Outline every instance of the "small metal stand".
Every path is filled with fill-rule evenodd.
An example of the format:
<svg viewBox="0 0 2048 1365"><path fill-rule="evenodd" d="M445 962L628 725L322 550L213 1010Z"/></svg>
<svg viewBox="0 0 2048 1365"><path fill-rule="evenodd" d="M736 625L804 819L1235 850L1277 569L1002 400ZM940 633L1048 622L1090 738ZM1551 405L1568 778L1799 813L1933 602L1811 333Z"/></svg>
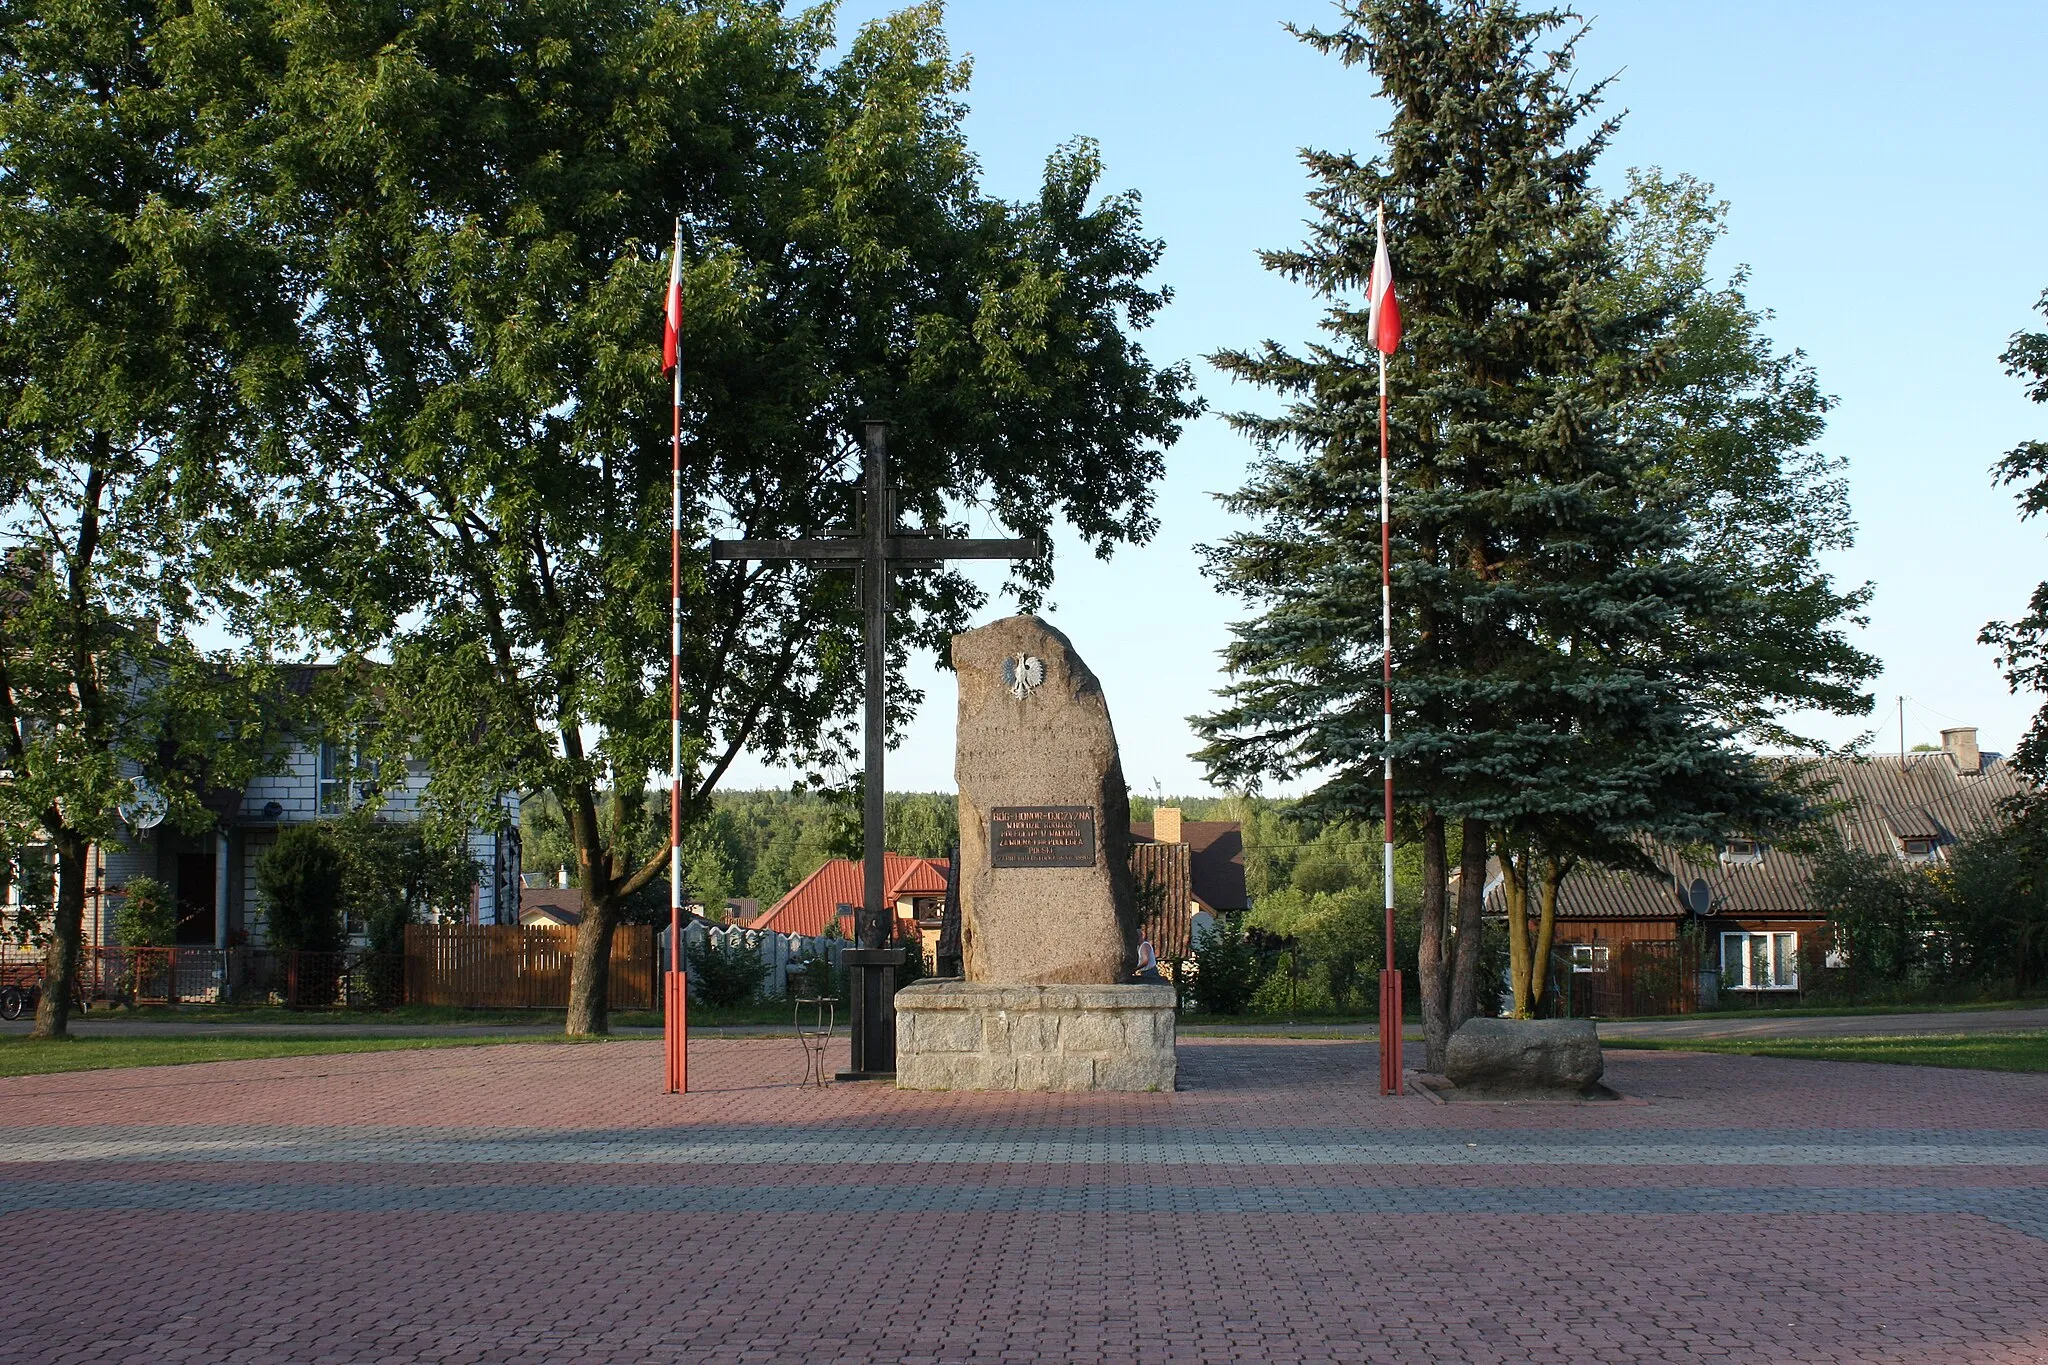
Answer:
<svg viewBox="0 0 2048 1365"><path fill-rule="evenodd" d="M836 997L797 997L793 1003L793 1025L796 1036L805 1053L805 1073L800 1088L814 1084L820 1089L825 1088L828 1078L825 1056L830 1044L836 1019Z"/></svg>

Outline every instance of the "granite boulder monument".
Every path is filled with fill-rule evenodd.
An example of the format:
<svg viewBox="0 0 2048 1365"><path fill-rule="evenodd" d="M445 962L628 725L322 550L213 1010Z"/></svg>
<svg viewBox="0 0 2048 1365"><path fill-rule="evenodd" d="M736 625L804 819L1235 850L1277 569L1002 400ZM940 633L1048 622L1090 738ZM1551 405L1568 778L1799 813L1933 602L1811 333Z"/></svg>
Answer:
<svg viewBox="0 0 2048 1365"><path fill-rule="evenodd" d="M1128 796L1106 698L1098 681L1063 634L1036 616L1021 614L954 637L952 655L958 681L959 886L963 978L920 982L896 994L898 1085L923 1089L1109 1090L1172 1089L1175 1074L1174 991L1166 984L1133 982L1140 923L1130 880Z"/></svg>

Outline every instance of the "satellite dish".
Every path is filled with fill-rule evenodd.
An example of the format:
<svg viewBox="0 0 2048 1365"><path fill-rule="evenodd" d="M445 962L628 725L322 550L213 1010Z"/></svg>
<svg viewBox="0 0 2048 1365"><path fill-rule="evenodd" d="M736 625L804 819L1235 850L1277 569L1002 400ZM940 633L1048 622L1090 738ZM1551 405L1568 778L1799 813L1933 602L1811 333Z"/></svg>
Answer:
<svg viewBox="0 0 2048 1365"><path fill-rule="evenodd" d="M1695 878L1687 890L1686 897L1690 908L1697 914L1703 917L1715 915L1716 910L1710 886L1704 878Z"/></svg>
<svg viewBox="0 0 2048 1365"><path fill-rule="evenodd" d="M137 775L131 779L133 791L129 800L120 803L118 811L123 820L137 831L146 831L161 825L168 812L168 799L144 777Z"/></svg>

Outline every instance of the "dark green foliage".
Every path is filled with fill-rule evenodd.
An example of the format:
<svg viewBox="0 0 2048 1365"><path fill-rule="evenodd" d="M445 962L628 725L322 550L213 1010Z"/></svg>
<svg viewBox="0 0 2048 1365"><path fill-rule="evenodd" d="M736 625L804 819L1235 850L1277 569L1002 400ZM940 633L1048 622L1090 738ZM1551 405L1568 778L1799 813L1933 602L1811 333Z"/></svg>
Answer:
<svg viewBox="0 0 2048 1365"><path fill-rule="evenodd" d="M711 935L688 945L688 968L696 994L709 1005L731 1007L748 1003L756 998L767 970L759 949L749 945L742 934L720 935L724 942L716 942Z"/></svg>
<svg viewBox="0 0 2048 1365"><path fill-rule="evenodd" d="M839 47L827 6L789 13L765 0L676 5L554 0L511 6L280 0L256 69L264 116L234 133L234 151L296 292L307 401L276 474L294 487L237 553L250 578L271 584L274 627L346 651L390 650L380 695L391 739L432 762L438 804L485 815L503 790L552 792L563 814L587 900L568 1023L574 1033L604 1028L603 948L625 900L663 874L664 853L639 847L649 776L668 767L670 389L655 360L672 225L684 232L684 815L694 829L741 751L822 769L852 757L860 682L859 613L846 573L708 561L706 537L819 535L846 522L861 417L891 418L904 519L918 526L971 504L1019 535L1067 524L1097 554L1150 537L1162 453L1194 410L1184 367L1154 365L1135 342L1167 297L1146 283L1162 247L1143 235L1135 196L1099 193L1100 158L1085 140L1053 150L1038 194L1016 203L985 195L962 131L966 66L950 56L935 3L876 20ZM943 571L903 579L891 640L939 648L984 602L969 578ZM1049 583L1050 563L1019 566L1016 594L1034 602ZM744 869L706 859L698 875L752 888ZM898 675L891 714L906 715L918 693Z"/></svg>
<svg viewBox="0 0 2048 1365"><path fill-rule="evenodd" d="M365 934L371 951L379 953L403 952L405 925L465 916L479 871L457 831L438 831L415 822L377 822L361 810L347 818L317 826L325 832L340 860L339 906L349 929Z"/></svg>
<svg viewBox="0 0 2048 1365"><path fill-rule="evenodd" d="M1370 821L1380 802L1380 576L1376 361L1359 307L1373 251L1373 212L1384 203L1407 334L1391 363L1396 721L1392 754L1406 825L1423 847L1420 993L1432 1059L1477 1000L1480 939L1476 876L1448 914L1448 864L1460 824L1475 849L1491 840L1520 882L1580 858L1629 865L1645 835L1680 842L1795 820L1803 803L1769 782L1729 732L1762 729L1784 703L1857 706L1870 662L1839 639L1840 618L1860 601L1829 588L1802 541L1781 546L1806 614L1801 621L1747 619L1773 602L1744 556L1707 553L1717 538L1698 518L1737 471L1772 496L1818 498L1809 526L1838 532L1820 471L1778 473L1821 400L1799 388L1755 418L1739 452L1683 436L1701 412L1732 429L1736 395L1799 380L1797 361L1776 361L1737 299L1705 295L1695 247L1717 220L1682 188L1644 181L1626 209L1603 201L1589 176L1616 124L1597 115L1606 82L1574 83L1575 15L1493 2L1350 0L1335 31L1303 34L1316 48L1372 70L1393 110L1379 156L1306 152L1316 218L1302 249L1265 253L1266 264L1327 300L1322 342L1296 352L1273 343L1212 358L1229 375L1274 391L1287 406L1231 418L1261 452L1251 480L1227 501L1254 524L1208 550L1210 575L1259 612L1235 626L1223 709L1200 720L1209 771L1234 784L1317 773L1304 814ZM1769 523L1757 497L1723 515L1753 532ZM1523 977L1543 949L1511 936Z"/></svg>
<svg viewBox="0 0 2048 1365"><path fill-rule="evenodd" d="M269 940L276 948L326 952L341 950L352 935L362 935L373 953L403 952L405 925L459 917L468 911L478 869L457 832L409 821L379 822L364 809L341 819L285 828L257 862L257 888L266 910Z"/></svg>
<svg viewBox="0 0 2048 1365"><path fill-rule="evenodd" d="M0 4L0 600L0 768L0 848L40 842L57 851L60 871L42 934L51 984L38 1007L38 1034L64 1033L80 944L88 844L120 834L118 810L139 764L170 800L170 825L195 832L212 824L200 798L206 787L239 788L259 761L261 673L206 656L189 634L216 584L203 549L213 532L246 520L226 456L241 443L275 439L263 418L295 364L270 241L216 174L204 147L213 130L237 126L249 113L233 86L242 53L240 6L7 0Z"/></svg>
<svg viewBox="0 0 2048 1365"><path fill-rule="evenodd" d="M1805 994L1854 1000L1923 998L1928 995L2026 994L2048 979L2048 825L2038 802L2021 802L2010 824L1978 833L1946 848L1943 863L1919 868L1888 857L1834 849L1818 857L1813 881L1815 905L1827 915L1830 942L1846 951L1846 966L1826 971L1811 947L1801 970Z"/></svg>
<svg viewBox="0 0 2048 1365"><path fill-rule="evenodd" d="M2032 594L2027 615L2012 622L1994 622L1986 626L1979 639L1998 648L2010 686L2016 692L2048 693L2048 582L2041 583ZM1993 469L2000 483L2021 485L2017 498L2023 518L2032 518L2048 510L2048 441L2033 440L2021 443L2000 459ZM2001 358L2009 375L2024 381L2030 400L2048 404L2048 332L2015 332ZM2043 705L2017 747L2012 762L2036 780L2048 779L2048 705ZM2044 292L2036 307L2048 316L2048 292Z"/></svg>
<svg viewBox="0 0 2048 1365"><path fill-rule="evenodd" d="M1190 988L1200 1010L1208 1014L1235 1015L1246 1012L1265 974L1259 950L1249 937L1241 916L1224 915L1206 932L1198 935L1194 948L1195 973Z"/></svg>
<svg viewBox="0 0 2048 1365"><path fill-rule="evenodd" d="M716 913L730 896L748 896L770 905L831 857L849 856L844 847L850 833L856 845L850 856L858 857L858 807L836 794L814 791L746 791L714 793L707 814L684 835L686 880L691 891L709 913ZM927 857L946 857L957 838L957 800L944 793L889 793L884 804L888 850ZM573 882L576 862L558 801L545 793L523 803L521 817L525 869L552 876L558 868L569 868ZM623 843L648 857L665 845L666 812L651 805ZM659 920L666 921L666 885L658 884ZM605 824L607 839L617 839Z"/></svg>
<svg viewBox="0 0 2048 1365"><path fill-rule="evenodd" d="M256 860L255 884L265 917L267 942L278 951L337 952L345 945L345 931L341 911L344 859L328 829L318 825L287 826L279 832L276 842Z"/></svg>
<svg viewBox="0 0 2048 1365"><path fill-rule="evenodd" d="M904 963L896 969L895 980L898 990L923 979L931 974L931 964L925 955L921 935L913 931L900 939L893 945L904 952Z"/></svg>
<svg viewBox="0 0 2048 1365"><path fill-rule="evenodd" d="M176 943L177 908L167 888L157 879L146 877L134 877L125 882L121 904L115 914L115 940L125 947L166 947Z"/></svg>

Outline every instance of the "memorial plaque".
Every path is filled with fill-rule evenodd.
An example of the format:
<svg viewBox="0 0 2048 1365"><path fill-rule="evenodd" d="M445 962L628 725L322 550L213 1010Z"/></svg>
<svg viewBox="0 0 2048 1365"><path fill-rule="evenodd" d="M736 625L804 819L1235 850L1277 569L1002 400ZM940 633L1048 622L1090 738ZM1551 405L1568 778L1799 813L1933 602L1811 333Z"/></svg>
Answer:
<svg viewBox="0 0 2048 1365"><path fill-rule="evenodd" d="M1033 806L1029 807L993 807L990 811L990 866L997 868L1090 868L1097 864L1096 829L1091 806Z"/></svg>

